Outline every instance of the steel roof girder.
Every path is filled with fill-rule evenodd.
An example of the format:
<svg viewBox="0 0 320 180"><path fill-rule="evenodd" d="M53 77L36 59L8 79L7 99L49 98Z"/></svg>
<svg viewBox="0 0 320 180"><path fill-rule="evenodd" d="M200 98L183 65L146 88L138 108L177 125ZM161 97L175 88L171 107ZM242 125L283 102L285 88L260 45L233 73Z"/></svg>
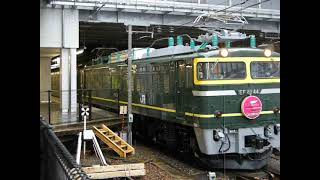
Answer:
<svg viewBox="0 0 320 180"><path fill-rule="evenodd" d="M165 3L164 7L158 7L160 6L162 2L158 2L158 3L153 5L149 3L150 4L143 4L140 2L133 6L134 5L128 5L124 3L120 3L117 1L113 1L115 2L111 5L109 0L109 4L104 4L104 8L105 7L112 8L133 9L149 10L170 11L170 3L168 2ZM207 5L203 6L203 4L182 3L180 3L176 2L172 8L175 11L181 12L185 12L196 11L197 9L202 10L206 9L209 10L220 10L225 8L225 6L215 5L211 7ZM51 3L53 4L68 5L73 6L77 6L77 8L82 9L82 6L91 6L95 7L103 5L103 2L97 3L80 2L60 1L55 1ZM244 10L241 12L262 13L270 13L274 14L275 13L280 15L279 10L265 9L251 8L249 8ZM242 8L239 7L231 7L227 12L238 11ZM178 5L183 5L185 6L176 6ZM188 4L189 6L184 5Z"/></svg>

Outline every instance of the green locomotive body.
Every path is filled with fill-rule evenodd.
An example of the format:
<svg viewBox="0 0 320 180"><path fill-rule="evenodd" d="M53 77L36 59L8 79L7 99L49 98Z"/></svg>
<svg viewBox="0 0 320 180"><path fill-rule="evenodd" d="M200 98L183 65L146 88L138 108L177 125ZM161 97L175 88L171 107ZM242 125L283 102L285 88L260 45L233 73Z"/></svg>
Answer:
<svg viewBox="0 0 320 180"><path fill-rule="evenodd" d="M136 132L149 137L168 146L184 151L192 151L198 157L209 163L216 168L222 168L221 153L230 156L226 161L224 166L230 169L258 169L264 166L273 148L280 148L280 54L273 52L270 57L264 57L264 50L252 48L230 48L228 57L221 57L218 50L152 58L133 60L133 80L132 105L135 116L134 125ZM93 103L117 109L118 104L113 95L119 90L120 104L127 104L127 64L122 62L90 66L82 71L83 82L86 89L106 89L101 91L93 91L92 96ZM243 100L249 96L254 96L260 99L262 104L262 110L257 118L251 119L245 117L241 109Z"/></svg>
<svg viewBox="0 0 320 180"><path fill-rule="evenodd" d="M173 37L169 38L169 47L155 50L150 48L141 49L135 48L140 53L133 53L132 70L133 85L132 90L132 110L134 114L133 129L134 133L181 152L191 153L203 162L212 168L243 169L259 169L266 165L274 148L280 149L280 54L267 49L255 49L255 36L250 36L250 48L238 48L218 49L218 34L213 34L209 36L199 36L198 41L203 42L200 46L195 46L194 39L190 37L190 46L184 46L179 35L177 46L174 46ZM125 51L113 53L109 56L97 58L94 62L108 62L104 64L93 65L78 71L78 89L88 89L93 90L91 96L91 104L100 107L106 107L117 110L119 106L127 104L128 95L127 88L127 66L126 61L129 54ZM219 34L219 38L228 41L237 39L247 39L246 35L233 36L225 31ZM52 87L59 90L59 73L52 73ZM207 39L212 39L212 46L206 44L210 43Z"/></svg>

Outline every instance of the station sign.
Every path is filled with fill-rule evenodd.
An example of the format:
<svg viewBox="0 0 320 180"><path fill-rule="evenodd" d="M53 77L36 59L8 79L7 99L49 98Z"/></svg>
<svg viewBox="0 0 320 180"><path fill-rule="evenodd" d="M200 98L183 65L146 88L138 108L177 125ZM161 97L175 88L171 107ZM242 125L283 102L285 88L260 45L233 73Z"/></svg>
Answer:
<svg viewBox="0 0 320 180"><path fill-rule="evenodd" d="M119 114L123 115L127 114L127 106L120 106L120 109Z"/></svg>

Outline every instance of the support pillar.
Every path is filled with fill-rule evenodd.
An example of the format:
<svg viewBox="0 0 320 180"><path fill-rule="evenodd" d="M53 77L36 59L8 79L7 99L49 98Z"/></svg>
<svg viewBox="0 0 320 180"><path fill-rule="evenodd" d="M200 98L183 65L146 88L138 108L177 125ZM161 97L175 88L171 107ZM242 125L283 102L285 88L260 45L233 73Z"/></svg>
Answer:
<svg viewBox="0 0 320 180"><path fill-rule="evenodd" d="M69 67L69 49L63 48L61 49L60 62L60 105L62 113L62 115L68 114L69 110L69 84L70 80Z"/></svg>
<svg viewBox="0 0 320 180"><path fill-rule="evenodd" d="M60 100L62 115L62 121L66 120L71 121L76 121L77 115L77 58L76 49L74 48L62 48L61 50L60 61L60 91L61 89L60 96Z"/></svg>
<svg viewBox="0 0 320 180"><path fill-rule="evenodd" d="M128 70L127 68L128 74L127 84L128 88L128 125L128 142L131 146L132 144L132 131L131 131L133 119L132 118L132 123L130 119L131 115L133 118L132 111L132 53L131 55L132 47L132 25L128 25Z"/></svg>
<svg viewBox="0 0 320 180"><path fill-rule="evenodd" d="M43 57L45 58L40 58L40 102L48 102L48 93L44 91L52 90L51 89L51 58L49 57Z"/></svg>
<svg viewBox="0 0 320 180"><path fill-rule="evenodd" d="M71 95L70 100L71 100L70 104L71 109L71 113L76 113L77 111L77 57L76 50L77 49L74 48L70 49L70 85L71 83L70 90L71 88L70 97Z"/></svg>

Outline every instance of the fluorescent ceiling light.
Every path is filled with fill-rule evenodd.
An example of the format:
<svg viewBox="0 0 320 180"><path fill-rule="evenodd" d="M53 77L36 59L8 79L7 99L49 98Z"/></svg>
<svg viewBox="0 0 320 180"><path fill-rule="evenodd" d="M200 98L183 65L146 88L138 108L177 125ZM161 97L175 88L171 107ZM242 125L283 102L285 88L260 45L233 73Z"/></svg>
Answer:
<svg viewBox="0 0 320 180"><path fill-rule="evenodd" d="M84 51L84 49L81 49L77 51L76 54L78 55L83 53Z"/></svg>
<svg viewBox="0 0 320 180"><path fill-rule="evenodd" d="M51 64L51 69L59 68L60 66L60 56L57 57L51 60L54 62L58 62L56 64L52 65ZM77 50L76 54L78 55L83 53L84 51L84 49L79 49L81 50Z"/></svg>

